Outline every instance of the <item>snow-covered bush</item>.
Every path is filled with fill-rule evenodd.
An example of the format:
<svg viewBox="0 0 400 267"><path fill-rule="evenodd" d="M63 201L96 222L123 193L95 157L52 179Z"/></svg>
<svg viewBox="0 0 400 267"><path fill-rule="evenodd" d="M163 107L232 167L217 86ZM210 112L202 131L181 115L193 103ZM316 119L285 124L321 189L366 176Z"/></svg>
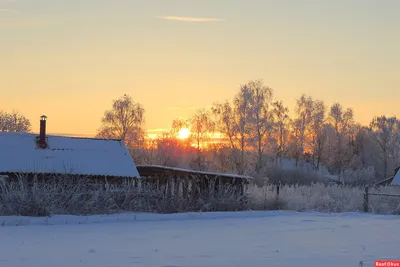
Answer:
<svg viewBox="0 0 400 267"><path fill-rule="evenodd" d="M339 185L327 185L320 183L317 184L296 186L292 185L280 185L279 199L281 207L288 210L305 211L334 212L348 212L363 211L364 197L364 187L354 187ZM268 185L263 187L251 186L248 191L251 200L249 205L254 209L264 209L270 203L277 200L276 186L272 185ZM369 198L369 210L375 213L386 214L396 214L400 213L400 198L395 197L373 196L372 194ZM388 186L371 189L370 193L400 194L400 187L395 187Z"/></svg>
<svg viewBox="0 0 400 267"><path fill-rule="evenodd" d="M287 169L282 168L278 167L274 167L270 168L266 168L257 173L252 171L249 176L255 177L257 186L262 186L268 184L276 184L295 185L293 184L302 185L310 185L314 183L324 183L326 184L335 182L335 180L329 178L325 175L317 171L308 170L304 168L299 167L295 167Z"/></svg>
<svg viewBox="0 0 400 267"><path fill-rule="evenodd" d="M370 166L366 167L359 167L355 169L347 169L343 171L343 175L345 182L352 183L369 183L375 179L375 172L376 174L374 167Z"/></svg>

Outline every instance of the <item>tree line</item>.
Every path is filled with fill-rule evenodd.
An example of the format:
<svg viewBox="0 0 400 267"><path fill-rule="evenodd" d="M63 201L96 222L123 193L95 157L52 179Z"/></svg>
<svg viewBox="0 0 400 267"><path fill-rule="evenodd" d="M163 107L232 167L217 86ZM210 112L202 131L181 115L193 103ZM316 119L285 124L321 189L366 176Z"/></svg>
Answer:
<svg viewBox="0 0 400 267"><path fill-rule="evenodd" d="M383 115L374 117L368 125L362 125L355 121L352 107L344 107L339 103L326 104L322 101L304 94L297 99L293 112L294 116L289 116L289 108L281 101L274 98L274 91L261 80L252 80L240 86L233 99L214 103L210 109L198 109L188 120L176 119L172 121L170 130L160 134L155 138L147 138L145 128L145 108L134 100L127 94L113 101L112 107L106 111L101 119L101 126L97 134L97 138L118 138L123 139L137 164L154 164L242 174L254 173L261 174L269 168L282 168L286 159L291 159L297 167L306 166L316 172L323 168L345 181L377 181L393 175L393 169L400 164L400 122L395 116L389 117ZM18 113L9 114L0 112L0 131L30 131L30 125L28 120ZM183 128L187 128L191 131L188 139L178 139L178 132ZM213 135L220 134L218 138Z"/></svg>
<svg viewBox="0 0 400 267"><path fill-rule="evenodd" d="M297 99L294 109L294 116L289 116L289 107L274 98L273 90L261 80L252 80L240 86L233 99L214 103L210 109L200 109L187 120L177 119L172 122L170 131L161 134L154 139L145 139L144 128L144 108L126 95L114 101L112 109L106 112L102 120L102 126L97 137L118 137L124 139L137 162L194 168L201 170L211 170L244 174L251 172L261 173L270 166L282 167L284 159L293 159L296 166L308 166L315 171L325 168L331 173L343 180L353 181L366 180L379 180L393 175L393 170L400 162L400 121L395 117L377 116L366 126L355 121L353 109L336 102L328 105L322 101L304 94ZM188 140L178 140L178 131L183 128L191 129ZM212 136L215 132L221 134L222 138L216 139Z"/></svg>

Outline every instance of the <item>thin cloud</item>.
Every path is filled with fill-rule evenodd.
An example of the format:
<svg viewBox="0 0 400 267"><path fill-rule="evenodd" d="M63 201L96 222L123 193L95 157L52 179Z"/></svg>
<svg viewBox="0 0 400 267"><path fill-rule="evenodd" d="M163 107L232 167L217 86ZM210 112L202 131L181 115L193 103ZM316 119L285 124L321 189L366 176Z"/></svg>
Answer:
<svg viewBox="0 0 400 267"><path fill-rule="evenodd" d="M191 17L173 16L160 16L162 17L157 17L160 19L177 21L194 22L220 22L225 20L221 18L215 18L197 17Z"/></svg>

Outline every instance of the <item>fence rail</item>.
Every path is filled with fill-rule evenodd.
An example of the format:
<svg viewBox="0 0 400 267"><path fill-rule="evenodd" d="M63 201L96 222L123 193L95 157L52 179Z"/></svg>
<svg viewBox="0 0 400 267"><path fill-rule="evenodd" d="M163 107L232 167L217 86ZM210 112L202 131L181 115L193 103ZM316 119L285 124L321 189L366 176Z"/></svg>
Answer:
<svg viewBox="0 0 400 267"><path fill-rule="evenodd" d="M368 212L369 210L369 196L379 196L396 197L400 197L400 195L399 194L395 194L379 193L370 193L369 191L369 187L367 186L365 187L364 198L364 212Z"/></svg>
<svg viewBox="0 0 400 267"><path fill-rule="evenodd" d="M387 194L381 193L383 194L379 193L367 193L370 195L383 196L396 197L400 197L400 195L394 194Z"/></svg>

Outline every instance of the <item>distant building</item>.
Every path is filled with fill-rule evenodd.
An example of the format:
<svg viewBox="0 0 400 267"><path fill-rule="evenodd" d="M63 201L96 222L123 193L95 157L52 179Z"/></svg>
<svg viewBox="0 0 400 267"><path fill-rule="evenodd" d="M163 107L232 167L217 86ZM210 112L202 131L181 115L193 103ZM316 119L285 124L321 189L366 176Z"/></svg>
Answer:
<svg viewBox="0 0 400 267"><path fill-rule="evenodd" d="M71 137L46 135L46 116L42 116L40 122L40 135L26 133L4 132L0 132L0 176L5 176L12 177L18 175L63 175L84 176L90 178L140 178L138 171L123 141L119 140Z"/></svg>
<svg viewBox="0 0 400 267"><path fill-rule="evenodd" d="M390 185L395 185L400 186L400 174L399 169L400 171L400 166L395 169L395 174L392 180L391 181Z"/></svg>
<svg viewBox="0 0 400 267"><path fill-rule="evenodd" d="M400 186L400 174L399 169L400 171L400 166L398 166L398 167L394 169L394 175L388 178L386 178L383 180L382 180L375 184L377 186L384 186L391 185Z"/></svg>
<svg viewBox="0 0 400 267"><path fill-rule="evenodd" d="M250 182L254 180L253 177L233 174L211 172L192 170L179 168L155 165L138 165L137 168L143 181L145 181L149 184L157 184L157 186L166 186L168 194L171 190L167 188L182 187L180 188L186 188L182 191L186 191L190 188L191 194L203 193L213 191L218 192L220 187L218 186L231 185L239 193L243 195L246 187ZM183 196L187 194L187 192L183 192Z"/></svg>

